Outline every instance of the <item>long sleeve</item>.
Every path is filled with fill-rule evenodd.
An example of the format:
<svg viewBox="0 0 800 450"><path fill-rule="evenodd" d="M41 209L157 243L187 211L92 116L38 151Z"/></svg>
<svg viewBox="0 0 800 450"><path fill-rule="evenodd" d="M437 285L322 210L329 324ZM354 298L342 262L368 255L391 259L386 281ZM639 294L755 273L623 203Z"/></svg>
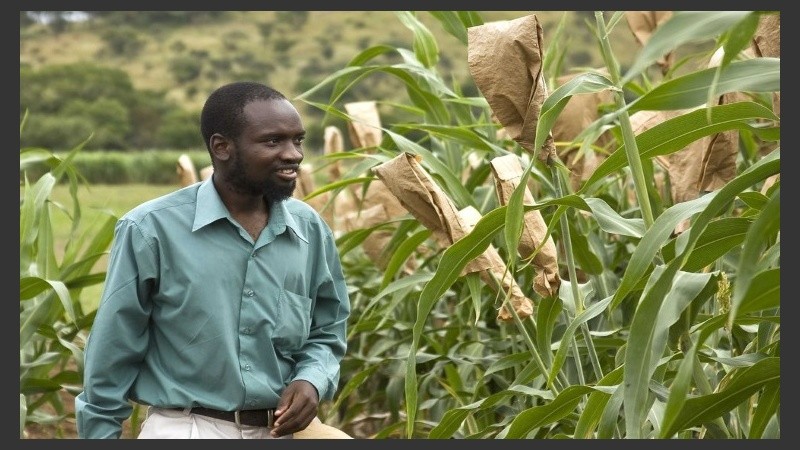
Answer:
<svg viewBox="0 0 800 450"><path fill-rule="evenodd" d="M152 249L148 246L136 224L122 219L115 229L115 240L111 250L106 281L100 304L85 349L84 391L75 398L75 409L79 438L120 438L123 421L130 416L132 409L129 399L129 392L138 374L138 368L148 348L148 332L147 328L151 310L148 294L152 280L150 274L155 273L155 259Z"/></svg>
<svg viewBox="0 0 800 450"><path fill-rule="evenodd" d="M295 379L302 379L308 381L316 387L321 400L329 400L333 398L337 388L340 372L340 362L346 350L346 326L350 311L350 303L337 249L331 235L328 231L324 236L321 244L324 255L317 270L318 278L310 331L305 345L293 356L297 362Z"/></svg>

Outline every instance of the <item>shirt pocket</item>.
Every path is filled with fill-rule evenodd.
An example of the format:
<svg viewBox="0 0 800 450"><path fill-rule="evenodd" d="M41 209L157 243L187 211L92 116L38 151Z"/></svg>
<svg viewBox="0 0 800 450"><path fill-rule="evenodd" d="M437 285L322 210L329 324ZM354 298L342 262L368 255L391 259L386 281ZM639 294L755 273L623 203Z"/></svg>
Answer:
<svg viewBox="0 0 800 450"><path fill-rule="evenodd" d="M279 351L290 353L300 349L305 343L309 336L311 321L311 315L312 299L308 297L291 292L292 291L283 290L280 295L279 300L280 313L274 337L275 342Z"/></svg>

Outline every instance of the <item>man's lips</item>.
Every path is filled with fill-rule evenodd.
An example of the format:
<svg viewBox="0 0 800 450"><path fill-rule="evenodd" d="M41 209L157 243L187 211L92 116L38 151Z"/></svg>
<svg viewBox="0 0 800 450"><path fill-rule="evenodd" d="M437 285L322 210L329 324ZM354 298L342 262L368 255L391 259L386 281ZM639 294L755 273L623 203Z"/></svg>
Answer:
<svg viewBox="0 0 800 450"><path fill-rule="evenodd" d="M298 176L298 170L295 168L288 168L282 169L276 171L277 176L283 180L290 181L295 180Z"/></svg>

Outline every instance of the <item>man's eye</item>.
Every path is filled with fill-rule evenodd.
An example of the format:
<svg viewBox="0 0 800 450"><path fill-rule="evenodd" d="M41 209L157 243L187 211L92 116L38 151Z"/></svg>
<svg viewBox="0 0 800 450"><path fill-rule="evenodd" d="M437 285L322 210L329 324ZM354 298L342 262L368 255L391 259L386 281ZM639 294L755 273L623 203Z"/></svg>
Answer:
<svg viewBox="0 0 800 450"><path fill-rule="evenodd" d="M295 143L298 144L302 144L305 140L307 138L303 137L299 137L295 139Z"/></svg>

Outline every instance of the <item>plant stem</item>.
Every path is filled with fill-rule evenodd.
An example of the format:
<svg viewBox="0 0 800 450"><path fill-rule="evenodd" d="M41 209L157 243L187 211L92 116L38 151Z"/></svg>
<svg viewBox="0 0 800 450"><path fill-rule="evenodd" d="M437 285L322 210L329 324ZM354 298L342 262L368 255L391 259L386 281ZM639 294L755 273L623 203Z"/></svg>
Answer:
<svg viewBox="0 0 800 450"><path fill-rule="evenodd" d="M566 213L561 215L560 220L560 224L565 252L565 256L570 280L570 284L575 304L575 316L579 315L584 309L583 299L578 288L578 281L575 266L571 242L571 236L567 220ZM580 326L586 345L588 355L592 364L596 379L599 380L603 378L602 370L596 353L588 326L584 321ZM564 196L562 187L565 180L562 180L561 173L553 163L547 163L551 165L551 171L556 197L560 197ZM579 364L580 358L580 354L574 336L572 338L573 350L575 354L576 367L581 385L585 384L582 369ZM574 320L573 316L568 320Z"/></svg>
<svg viewBox="0 0 800 450"><path fill-rule="evenodd" d="M637 146L629 115L627 111L621 82L619 65L611 50L610 43L602 11L594 11L597 24L602 56L612 81L619 90L614 95L617 110L620 111L619 122L622 133L624 147L633 178L637 198L646 229L650 228L654 221L653 213L648 196L641 158Z"/></svg>

